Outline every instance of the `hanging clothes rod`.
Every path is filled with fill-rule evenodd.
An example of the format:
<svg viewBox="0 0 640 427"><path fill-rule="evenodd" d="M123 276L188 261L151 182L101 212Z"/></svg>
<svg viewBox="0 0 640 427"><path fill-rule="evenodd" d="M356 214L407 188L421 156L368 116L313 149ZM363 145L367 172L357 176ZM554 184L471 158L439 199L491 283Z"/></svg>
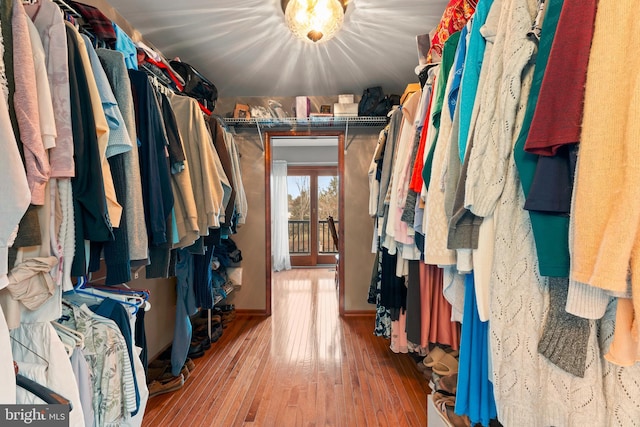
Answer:
<svg viewBox="0 0 640 427"><path fill-rule="evenodd" d="M82 16L71 6L63 0L52 0L65 12L66 12L71 15L75 18L82 19Z"/></svg>

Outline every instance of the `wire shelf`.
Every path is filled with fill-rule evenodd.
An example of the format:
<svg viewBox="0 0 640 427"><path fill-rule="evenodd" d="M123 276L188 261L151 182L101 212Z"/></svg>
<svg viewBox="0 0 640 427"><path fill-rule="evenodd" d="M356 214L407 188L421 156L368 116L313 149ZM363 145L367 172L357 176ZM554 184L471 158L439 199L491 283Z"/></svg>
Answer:
<svg viewBox="0 0 640 427"><path fill-rule="evenodd" d="M263 130L298 131L323 130L328 131L344 131L345 135L345 140L348 140L349 129L373 129L385 127L388 118L384 117L355 116L357 117L321 117L297 118L253 118L249 119L229 118L224 119L227 126L233 129L234 133L243 132L257 131L260 139L260 143L259 148L264 152L264 145ZM349 147L352 141L348 141L345 150Z"/></svg>
<svg viewBox="0 0 640 427"><path fill-rule="evenodd" d="M348 126L350 128L358 128L381 127L387 123L387 117L311 117L307 118L253 118L249 119L229 118L224 119L227 125L233 127L237 130L254 130L258 127L265 129L287 129L310 128L340 128Z"/></svg>

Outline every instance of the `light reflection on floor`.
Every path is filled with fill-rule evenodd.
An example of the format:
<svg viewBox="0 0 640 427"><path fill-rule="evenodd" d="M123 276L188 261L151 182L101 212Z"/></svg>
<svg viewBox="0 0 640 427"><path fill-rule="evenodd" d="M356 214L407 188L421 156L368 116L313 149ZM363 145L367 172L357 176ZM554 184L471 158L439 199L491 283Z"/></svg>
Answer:
<svg viewBox="0 0 640 427"><path fill-rule="evenodd" d="M271 356L288 359L292 364L312 360L340 364L342 351L340 347L338 301L334 278L334 270L324 268L298 269L273 273L272 290L273 298Z"/></svg>

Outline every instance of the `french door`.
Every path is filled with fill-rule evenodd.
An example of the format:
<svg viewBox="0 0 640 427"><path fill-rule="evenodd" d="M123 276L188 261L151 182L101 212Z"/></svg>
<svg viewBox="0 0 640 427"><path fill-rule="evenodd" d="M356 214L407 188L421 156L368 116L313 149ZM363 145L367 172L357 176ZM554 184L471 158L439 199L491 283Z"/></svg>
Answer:
<svg viewBox="0 0 640 427"><path fill-rule="evenodd" d="M328 264L335 264L338 249L333 241L327 222L328 217L339 218L338 205L338 171L336 167L329 167L289 166L287 176L289 208L289 247L292 266L312 266Z"/></svg>

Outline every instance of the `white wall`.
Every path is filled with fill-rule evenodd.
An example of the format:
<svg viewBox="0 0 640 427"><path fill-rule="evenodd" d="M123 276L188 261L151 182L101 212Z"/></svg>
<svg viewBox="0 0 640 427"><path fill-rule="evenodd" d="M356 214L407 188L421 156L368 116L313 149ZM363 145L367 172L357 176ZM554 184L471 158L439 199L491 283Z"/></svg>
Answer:
<svg viewBox="0 0 640 427"><path fill-rule="evenodd" d="M345 311L374 310L374 306L367 303L368 292L374 260L374 256L371 252L373 225L373 220L368 214L369 189L368 184L368 169L378 137L378 133L356 134L345 155L345 253L344 257L345 273Z"/></svg>
<svg viewBox="0 0 640 427"><path fill-rule="evenodd" d="M231 299L237 309L252 310L266 310L266 235L265 212L265 163L264 154L259 146L260 142L257 134L251 133L238 134L235 139L241 156L240 161L243 181L249 207L246 223L239 228L237 234L232 237L241 251L243 257L242 264L243 270L242 287L240 291L233 293Z"/></svg>

